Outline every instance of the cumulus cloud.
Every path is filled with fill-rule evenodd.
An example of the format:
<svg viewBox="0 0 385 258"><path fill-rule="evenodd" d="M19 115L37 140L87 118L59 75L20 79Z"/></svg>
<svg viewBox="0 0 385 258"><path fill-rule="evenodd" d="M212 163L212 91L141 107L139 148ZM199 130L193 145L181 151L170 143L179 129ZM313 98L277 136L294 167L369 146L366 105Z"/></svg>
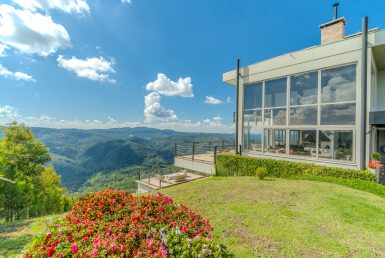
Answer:
<svg viewBox="0 0 385 258"><path fill-rule="evenodd" d="M178 119L174 111L170 109L165 108L160 104L161 98L160 94L156 92L153 92L145 96L145 107L144 111L145 121L149 123L157 121L165 121L169 122L171 121L175 121Z"/></svg>
<svg viewBox="0 0 385 258"><path fill-rule="evenodd" d="M4 57L6 55L5 52L7 48L5 45L0 44L0 57Z"/></svg>
<svg viewBox="0 0 385 258"><path fill-rule="evenodd" d="M110 78L110 74L116 71L112 68L115 64L115 59L107 60L102 57L96 58L79 59L75 57L68 59L60 55L57 59L58 65L63 68L69 71L72 71L76 73L78 77L81 77L96 81L105 82L116 83L116 80Z"/></svg>
<svg viewBox="0 0 385 258"><path fill-rule="evenodd" d="M67 13L75 13L80 14L85 12L89 13L90 9L89 6L85 0L12 0L13 2L17 4L21 7L30 11L35 12L38 10L42 10L47 11L50 9L55 9L63 11Z"/></svg>
<svg viewBox="0 0 385 258"><path fill-rule="evenodd" d="M155 124L152 124L134 121L119 121L110 116L105 119L88 119L84 120L72 119L59 119L48 115L32 116L22 116L17 109L8 105L0 106L0 125L5 125L11 122L16 121L24 123L30 126L56 128L68 128L91 129L104 129L111 128L134 127L142 127L144 126L161 129L172 129L177 131L194 132L224 132L228 133L233 131L234 127L233 125L225 125L222 123L222 119L219 115L213 118L201 121L193 122L190 120L162 120ZM154 103L151 100L150 103Z"/></svg>
<svg viewBox="0 0 385 258"><path fill-rule="evenodd" d="M124 4L130 4L133 2L130 0L122 0L120 1Z"/></svg>
<svg viewBox="0 0 385 258"><path fill-rule="evenodd" d="M10 71L6 68L0 64L0 76L2 76L6 78L9 78L17 80L28 81L35 82L35 81L32 77L32 76L25 73L19 72L14 72Z"/></svg>
<svg viewBox="0 0 385 258"><path fill-rule="evenodd" d="M205 103L215 105L221 104L222 102L222 101L214 97L210 96L206 96Z"/></svg>
<svg viewBox="0 0 385 258"><path fill-rule="evenodd" d="M24 53L35 54L43 56L47 56L50 54L54 53L60 48L65 48L70 46L70 36L63 26L54 22L50 16L38 13L25 9L21 10L9 5L3 4L0 7L0 44L4 46L15 48Z"/></svg>
<svg viewBox="0 0 385 258"><path fill-rule="evenodd" d="M146 85L146 90L156 92L162 95L169 96L192 97L193 97L193 86L191 82L191 77L179 78L177 82L175 82L169 79L165 74L159 73L158 72L157 78L155 81L151 82Z"/></svg>
<svg viewBox="0 0 385 258"><path fill-rule="evenodd" d="M226 100L227 105L228 104L232 103L231 100L230 96L228 96Z"/></svg>

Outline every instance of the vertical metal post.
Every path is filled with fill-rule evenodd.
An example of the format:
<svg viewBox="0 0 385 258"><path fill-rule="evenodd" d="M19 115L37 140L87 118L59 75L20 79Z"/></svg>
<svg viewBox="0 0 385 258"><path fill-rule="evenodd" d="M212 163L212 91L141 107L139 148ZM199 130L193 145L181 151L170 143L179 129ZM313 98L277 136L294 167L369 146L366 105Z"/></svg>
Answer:
<svg viewBox="0 0 385 258"><path fill-rule="evenodd" d="M192 147L192 160L194 160L195 146L195 144L193 144Z"/></svg>
<svg viewBox="0 0 385 258"><path fill-rule="evenodd" d="M368 22L368 17L366 16L362 18L362 33L361 68L361 114L360 133L361 131L360 138L360 169L366 169L366 134L367 112L367 54Z"/></svg>
<svg viewBox="0 0 385 258"><path fill-rule="evenodd" d="M334 5L333 3L334 11L334 15L333 20L336 20L338 17L338 9L339 3L335 3Z"/></svg>
<svg viewBox="0 0 385 258"><path fill-rule="evenodd" d="M216 144L214 147L214 164L216 164L217 148Z"/></svg>
<svg viewBox="0 0 385 258"><path fill-rule="evenodd" d="M140 170L138 173L138 181L142 180L141 179Z"/></svg>
<svg viewBox="0 0 385 258"><path fill-rule="evenodd" d="M177 143L174 143L174 157L178 156L177 155Z"/></svg>
<svg viewBox="0 0 385 258"><path fill-rule="evenodd" d="M235 142L236 150L238 145L239 129L239 97L240 75L240 60L238 57L237 62L236 73L236 119L235 128L236 126ZM237 154L237 149L236 152Z"/></svg>
<svg viewBox="0 0 385 258"><path fill-rule="evenodd" d="M239 155L242 155L242 145L239 145Z"/></svg>
<svg viewBox="0 0 385 258"><path fill-rule="evenodd" d="M209 143L209 150L207 151L211 151L211 141L207 142Z"/></svg>

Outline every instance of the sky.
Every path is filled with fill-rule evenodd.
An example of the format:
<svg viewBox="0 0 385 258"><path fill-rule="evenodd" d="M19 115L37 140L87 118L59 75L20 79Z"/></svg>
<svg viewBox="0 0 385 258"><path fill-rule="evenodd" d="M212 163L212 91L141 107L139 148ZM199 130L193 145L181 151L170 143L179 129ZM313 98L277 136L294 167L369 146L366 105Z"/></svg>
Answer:
<svg viewBox="0 0 385 258"><path fill-rule="evenodd" d="M142 126L183 131L222 132L234 132L232 117L235 107L235 88L222 82L222 74L235 68L236 61L239 57L243 66L293 51L320 44L319 25L331 20L333 16L332 1L326 0L181 0L0 0L0 126L15 120L34 126L61 128L105 128ZM346 35L361 31L361 18L369 15L369 28L377 27L385 28L385 2L381 0L340 1L339 15L347 19Z"/></svg>

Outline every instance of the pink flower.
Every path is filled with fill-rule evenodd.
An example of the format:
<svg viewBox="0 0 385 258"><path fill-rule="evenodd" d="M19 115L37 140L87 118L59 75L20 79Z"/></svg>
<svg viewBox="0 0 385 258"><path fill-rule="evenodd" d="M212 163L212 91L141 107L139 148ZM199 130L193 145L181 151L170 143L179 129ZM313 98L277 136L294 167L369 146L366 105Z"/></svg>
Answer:
<svg viewBox="0 0 385 258"><path fill-rule="evenodd" d="M188 232L188 230L186 226L183 226L182 229L183 232L186 233Z"/></svg>
<svg viewBox="0 0 385 258"><path fill-rule="evenodd" d="M61 252L58 256L58 258L63 258L63 254Z"/></svg>
<svg viewBox="0 0 385 258"><path fill-rule="evenodd" d="M110 249L113 251L115 251L116 245L117 244L113 243L110 245Z"/></svg>
<svg viewBox="0 0 385 258"><path fill-rule="evenodd" d="M92 252L92 255L95 256L97 255L98 251L97 247L96 249L95 247Z"/></svg>
<svg viewBox="0 0 385 258"><path fill-rule="evenodd" d="M71 249L72 253L76 253L78 250L78 248L77 244L74 244Z"/></svg>
<svg viewBox="0 0 385 258"><path fill-rule="evenodd" d="M126 246L124 245L123 244L120 248L121 251L125 251L126 250Z"/></svg>

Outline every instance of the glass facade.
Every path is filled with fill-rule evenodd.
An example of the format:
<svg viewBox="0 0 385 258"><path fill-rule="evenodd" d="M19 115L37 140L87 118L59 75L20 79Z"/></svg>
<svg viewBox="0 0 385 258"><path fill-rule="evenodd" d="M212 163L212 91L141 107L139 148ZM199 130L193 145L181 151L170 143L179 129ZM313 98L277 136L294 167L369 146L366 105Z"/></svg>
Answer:
<svg viewBox="0 0 385 258"><path fill-rule="evenodd" d="M253 151L274 155L297 156L312 159L344 161L350 162L354 161L354 133L356 121L356 65L354 64L329 69L325 69L287 77L244 85L244 150Z"/></svg>

